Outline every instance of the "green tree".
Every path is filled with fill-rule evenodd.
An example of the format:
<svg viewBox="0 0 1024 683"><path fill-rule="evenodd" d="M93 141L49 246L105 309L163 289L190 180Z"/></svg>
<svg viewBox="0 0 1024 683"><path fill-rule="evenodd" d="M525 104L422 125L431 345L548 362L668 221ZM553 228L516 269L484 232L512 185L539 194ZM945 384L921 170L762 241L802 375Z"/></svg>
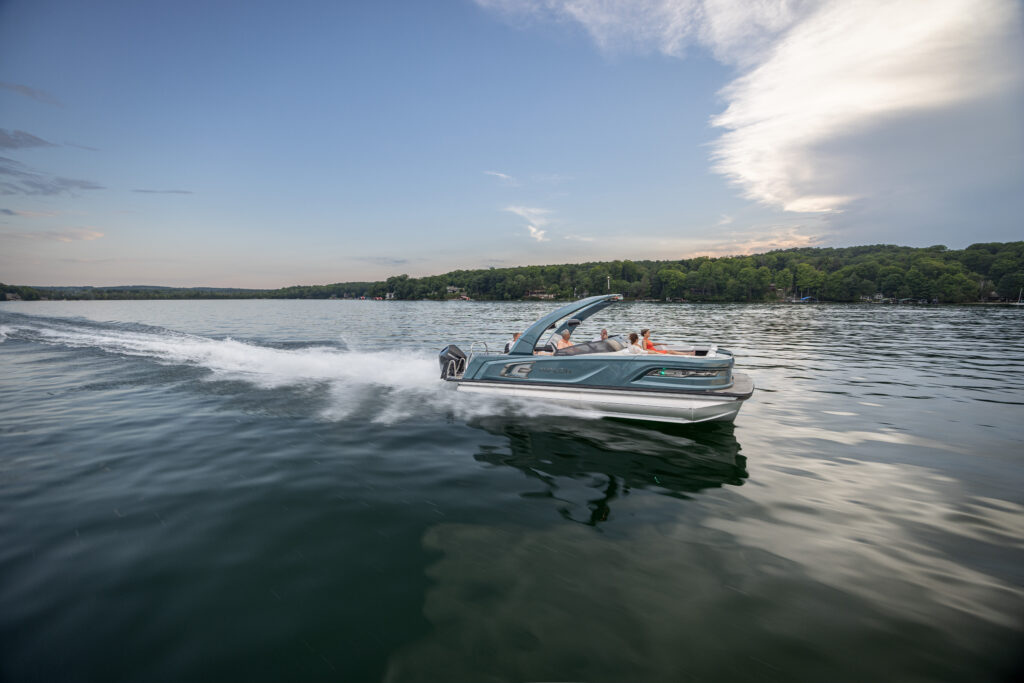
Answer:
<svg viewBox="0 0 1024 683"><path fill-rule="evenodd" d="M802 296L807 296L817 293L824 281L824 274L816 269L808 263L801 263L797 265L796 276L796 284L798 289L798 293Z"/></svg>
<svg viewBox="0 0 1024 683"><path fill-rule="evenodd" d="M687 288L685 275L679 271L674 269L663 269L658 273L658 277L661 283L661 293L664 298L685 298Z"/></svg>
<svg viewBox="0 0 1024 683"><path fill-rule="evenodd" d="M927 277L915 266L909 269L904 278L904 285L910 297L918 299L930 299L932 294L931 289L931 283Z"/></svg>
<svg viewBox="0 0 1024 683"><path fill-rule="evenodd" d="M1005 299L1016 300L1020 297L1021 290L1024 289L1024 270L1012 273L1006 273L1002 276L997 284L996 290L999 295Z"/></svg>

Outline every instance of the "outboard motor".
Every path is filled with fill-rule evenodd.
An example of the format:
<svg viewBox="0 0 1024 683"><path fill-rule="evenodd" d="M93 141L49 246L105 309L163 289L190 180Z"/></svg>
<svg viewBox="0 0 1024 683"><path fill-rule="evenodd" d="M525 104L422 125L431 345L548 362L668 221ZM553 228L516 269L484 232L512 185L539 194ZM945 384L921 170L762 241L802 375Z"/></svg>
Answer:
<svg viewBox="0 0 1024 683"><path fill-rule="evenodd" d="M439 361L441 372L440 378L443 379L459 376L465 371L467 363L467 356L455 345L448 345L439 353Z"/></svg>

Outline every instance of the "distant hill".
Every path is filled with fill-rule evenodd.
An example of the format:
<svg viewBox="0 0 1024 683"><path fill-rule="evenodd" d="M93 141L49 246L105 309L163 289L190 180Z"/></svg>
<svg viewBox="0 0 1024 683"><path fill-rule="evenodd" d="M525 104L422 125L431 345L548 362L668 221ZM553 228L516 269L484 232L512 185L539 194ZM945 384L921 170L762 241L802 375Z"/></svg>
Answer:
<svg viewBox="0 0 1024 683"><path fill-rule="evenodd" d="M1004 243L978 243L961 250L951 250L942 245L920 248L886 245L778 250L756 255L652 261L617 261L452 271L441 275L413 278L403 274L375 282L352 282L323 285L299 285L271 290L201 287L179 288L150 285L106 287L25 287L0 284L0 292L15 294L24 299L55 298L84 299L341 298L450 299L464 297L487 300L564 299L611 291L637 299L737 302L779 301L808 296L821 300L843 302L884 299L907 299L956 303L1016 298L1024 285L1024 241Z"/></svg>

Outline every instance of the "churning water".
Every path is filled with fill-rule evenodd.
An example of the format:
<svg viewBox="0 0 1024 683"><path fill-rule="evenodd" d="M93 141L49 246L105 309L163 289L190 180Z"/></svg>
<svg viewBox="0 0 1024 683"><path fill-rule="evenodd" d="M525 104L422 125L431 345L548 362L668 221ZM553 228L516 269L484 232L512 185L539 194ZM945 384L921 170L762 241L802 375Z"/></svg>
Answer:
<svg viewBox="0 0 1024 683"><path fill-rule="evenodd" d="M509 335L551 308L545 304L311 301L10 302L0 306L0 680L591 680L1001 680L1020 674L1024 628L1024 317L1010 308L617 304L577 331L577 336L653 327L656 341L714 342L737 353L737 368L753 376L758 388L733 425L662 426L600 419L547 406L459 395L439 383L436 353L446 343L502 345Z"/></svg>

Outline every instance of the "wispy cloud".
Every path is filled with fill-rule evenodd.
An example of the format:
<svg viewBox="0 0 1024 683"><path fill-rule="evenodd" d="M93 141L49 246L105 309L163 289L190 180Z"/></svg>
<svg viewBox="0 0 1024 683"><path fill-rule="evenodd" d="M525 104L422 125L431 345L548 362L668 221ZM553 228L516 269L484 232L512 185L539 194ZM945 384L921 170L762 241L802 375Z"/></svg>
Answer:
<svg viewBox="0 0 1024 683"><path fill-rule="evenodd" d="M546 232L543 228L550 223L549 215L551 211L540 208L517 206L509 206L503 210L519 216L527 221L527 228L530 237L539 242L546 242L551 240L545 236Z"/></svg>
<svg viewBox="0 0 1024 683"><path fill-rule="evenodd" d="M606 52L656 52L683 58L691 45L703 45L711 48L720 61L738 64L746 63L768 46L772 38L792 24L811 2L807 0L784 0L753 2L738 0L632 0L628 2L610 2L606 0L475 0L478 4L512 18L542 21L576 22L583 26L598 46Z"/></svg>
<svg viewBox="0 0 1024 683"><path fill-rule="evenodd" d="M547 216L551 213L548 209L519 206L507 206L503 210L519 216L531 223L542 226L548 224L549 220Z"/></svg>
<svg viewBox="0 0 1024 683"><path fill-rule="evenodd" d="M511 186L518 186L518 181L513 176L496 171L483 171L484 174L498 178L503 184Z"/></svg>
<svg viewBox="0 0 1024 683"><path fill-rule="evenodd" d="M367 256L363 257L353 257L352 260L362 262L383 266L397 266L410 264L413 260L406 258L379 256Z"/></svg>
<svg viewBox="0 0 1024 683"><path fill-rule="evenodd" d="M819 246L822 242L821 231L801 224L796 225L777 225L759 226L746 231L728 234L712 241L707 241L701 245L692 245L683 256L690 257L702 255L711 256L722 256L756 254L775 250Z"/></svg>
<svg viewBox="0 0 1024 683"><path fill-rule="evenodd" d="M29 218L50 217L58 215L56 211L28 211L16 210L4 208L0 208L0 215L23 217Z"/></svg>
<svg viewBox="0 0 1024 683"><path fill-rule="evenodd" d="M25 131L19 130L14 130L0 129L0 149L22 149L38 147L56 147L60 145L48 141ZM71 142L64 142L62 146L76 148L89 151L100 151L96 148Z"/></svg>
<svg viewBox="0 0 1024 683"><path fill-rule="evenodd" d="M44 103L59 106L63 106L61 102L47 92L24 85L6 82L0 82L0 89L5 89Z"/></svg>
<svg viewBox="0 0 1024 683"><path fill-rule="evenodd" d="M71 147L88 151L99 151L99 149L94 147L79 144L71 142L65 142L64 145L68 147Z"/></svg>
<svg viewBox="0 0 1024 683"><path fill-rule="evenodd" d="M855 159L828 150L836 139L856 141L898 117L950 109L1020 87L1022 50L1021 5L1013 0L820 0L785 0L754 2L747 0L638 0L620 3L603 0L476 0L479 4L512 18L580 23L603 51L655 52L682 58L693 45L708 48L719 61L738 68L741 75L720 91L728 106L710 122L726 132L711 145L713 168L738 186L748 199L795 212L837 212L858 196L885 191L864 151ZM922 165L936 163L921 149Z"/></svg>
<svg viewBox="0 0 1024 683"><path fill-rule="evenodd" d="M0 149L21 149L37 147L51 147L56 145L29 133L19 130L14 130L0 129Z"/></svg>
<svg viewBox="0 0 1024 683"><path fill-rule="evenodd" d="M692 236L681 233L659 238L652 235L649 239L638 241L634 235L616 234L602 236L599 241L600 251L592 252L595 259L607 258L607 253L614 253L615 257L639 260L650 258L652 248L663 258L693 258L699 256L719 257L757 254L779 249L822 246L832 233L818 216L803 218L793 223L761 223L727 232L720 229ZM580 244L580 249L588 248Z"/></svg>
<svg viewBox="0 0 1024 683"><path fill-rule="evenodd" d="M193 191L189 190L171 189L133 189L132 192L150 194L179 194L186 195L193 194Z"/></svg>
<svg viewBox="0 0 1024 683"><path fill-rule="evenodd" d="M18 194L35 195L54 195L77 189L104 189L100 185L87 181L48 176L34 171L23 164L12 159L0 156L0 195L14 195Z"/></svg>
<svg viewBox="0 0 1024 683"><path fill-rule="evenodd" d="M0 238L24 240L41 241L73 242L78 241L93 241L104 237L104 233L91 229L70 229L58 231L45 231L33 232L23 231L19 232L5 231L0 231Z"/></svg>
<svg viewBox="0 0 1024 683"><path fill-rule="evenodd" d="M92 190L105 189L103 185L90 181L66 178L46 175L32 170L20 162L4 157L0 157L0 195L39 195L50 196L65 193L72 193L76 190Z"/></svg>

